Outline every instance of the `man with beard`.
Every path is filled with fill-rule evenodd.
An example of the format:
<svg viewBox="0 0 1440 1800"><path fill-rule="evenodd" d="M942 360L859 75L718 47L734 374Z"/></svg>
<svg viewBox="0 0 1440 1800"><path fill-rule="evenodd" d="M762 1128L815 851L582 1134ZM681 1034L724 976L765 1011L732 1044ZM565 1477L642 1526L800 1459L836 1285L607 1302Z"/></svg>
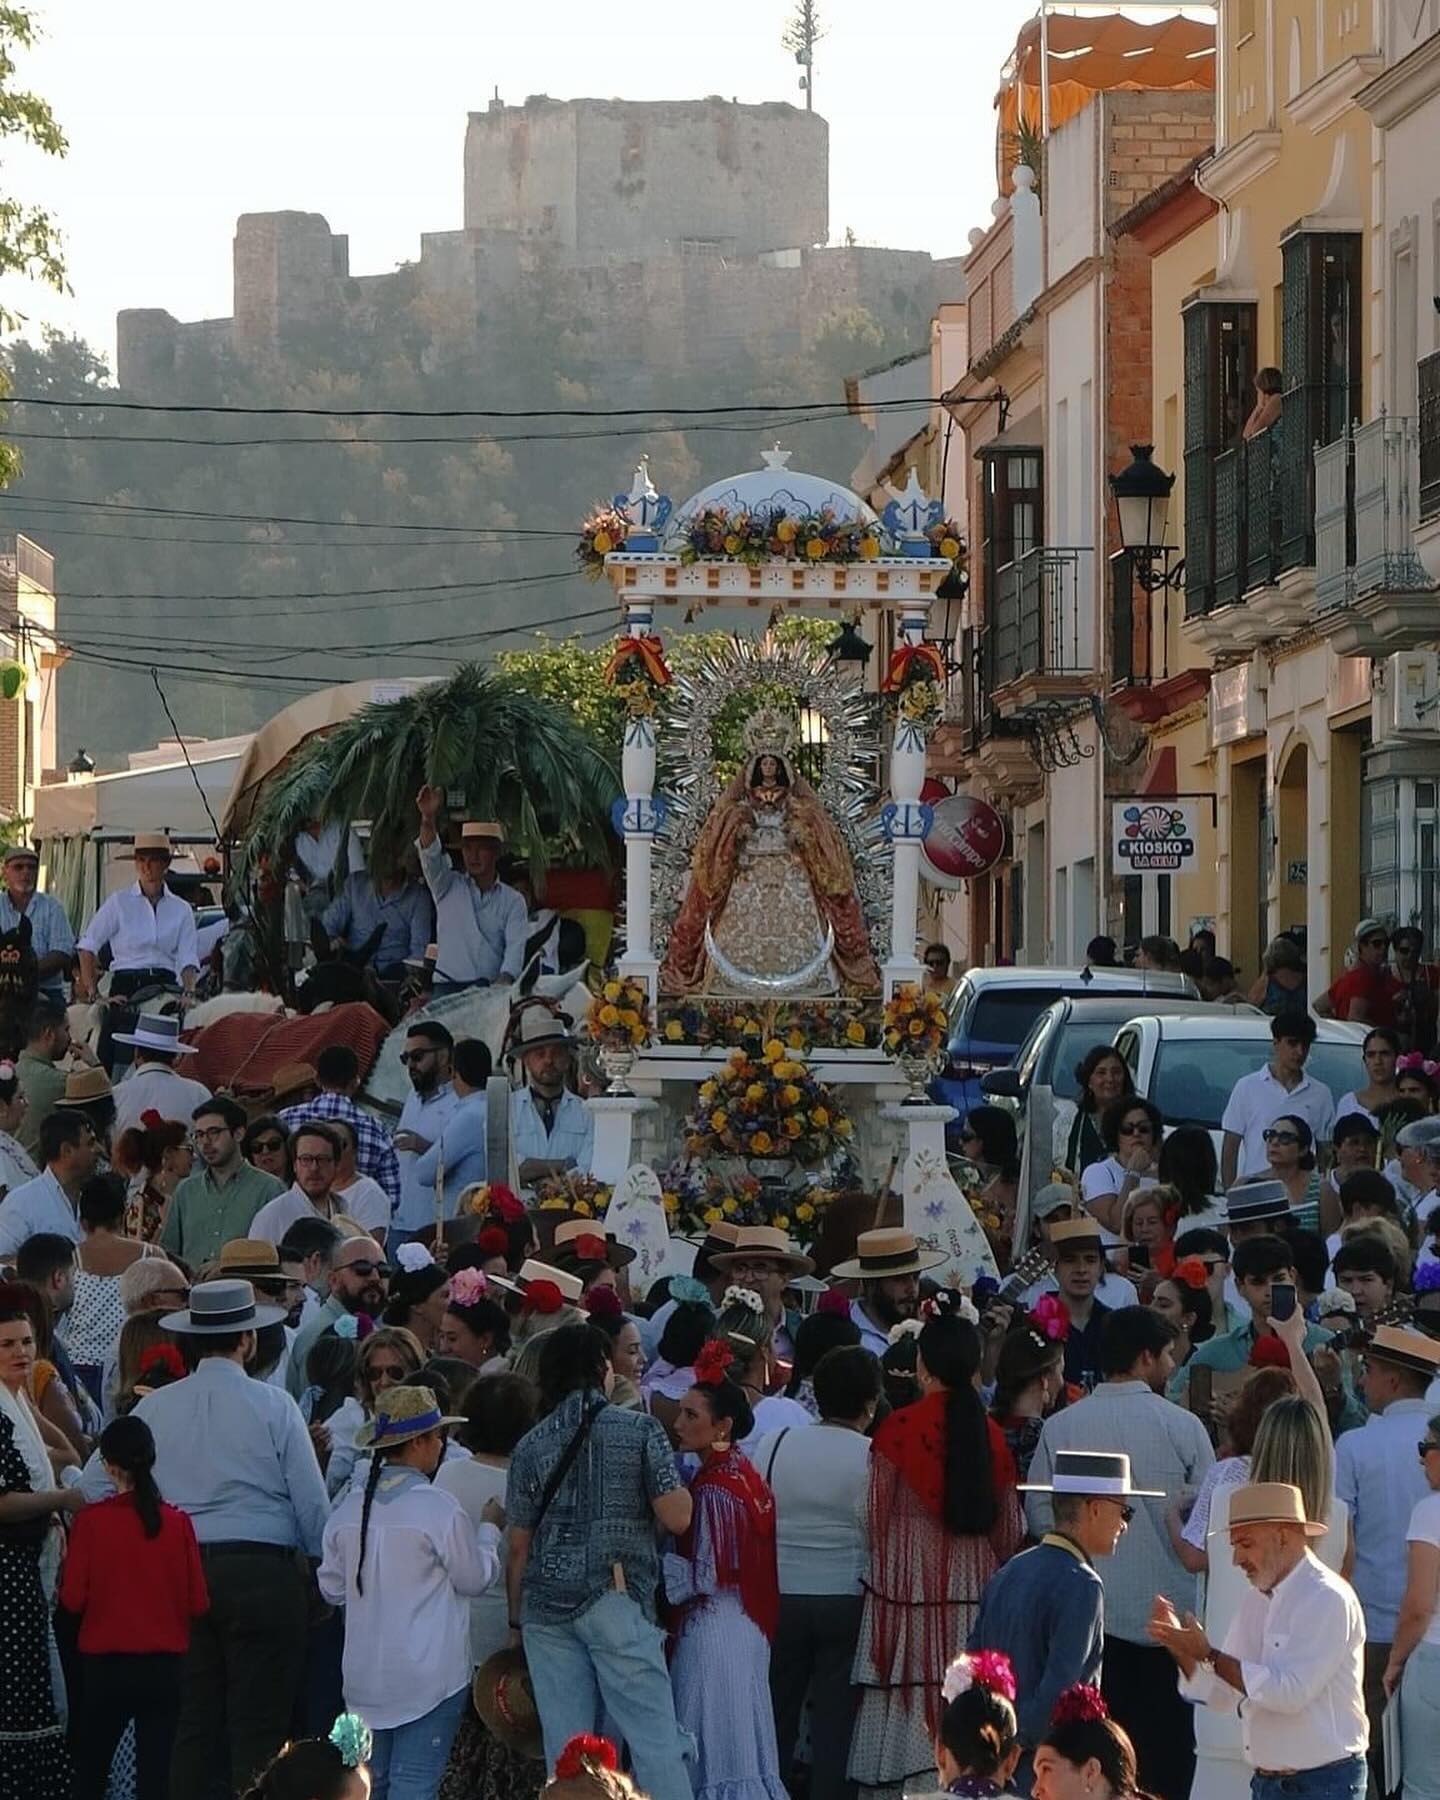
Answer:
<svg viewBox="0 0 1440 1800"><path fill-rule="evenodd" d="M329 1297L300 1327L291 1344L286 1380L291 1393L299 1400L309 1385L306 1370L309 1353L317 1339L347 1315L378 1320L386 1302L389 1270L381 1247L371 1238L360 1236L346 1239L336 1251L328 1277Z"/></svg>
<svg viewBox="0 0 1440 1800"><path fill-rule="evenodd" d="M451 1081L451 1059L454 1039L448 1029L437 1021L421 1019L408 1026L401 1059L408 1072L412 1091L404 1103L393 1139L400 1166L401 1199L392 1219L392 1248L434 1226L434 1191L419 1180L419 1161L434 1144L460 1104Z"/></svg>
<svg viewBox="0 0 1440 1800"><path fill-rule="evenodd" d="M282 1181L245 1161L240 1144L247 1116L235 1101L220 1095L199 1104L192 1113L192 1135L199 1164L177 1186L158 1238L162 1248L197 1268L214 1260L226 1243L248 1237L252 1220L262 1208L285 1192Z"/></svg>
<svg viewBox="0 0 1440 1800"><path fill-rule="evenodd" d="M1273 1800L1282 1794L1300 1800L1360 1800L1366 1789L1367 1720L1362 1688L1366 1627L1360 1601L1347 1581L1324 1566L1310 1551L1309 1540L1326 1532L1325 1524L1307 1521L1300 1489L1284 1483L1253 1483L1236 1488L1230 1502L1229 1533L1232 1559L1249 1583L1221 1649L1211 1646L1193 1612L1180 1617L1167 1595L1157 1595L1149 1629L1152 1639L1170 1653L1181 1671L1180 1691L1188 1698L1227 1712L1243 1707L1243 1741L1254 1800Z"/></svg>
<svg viewBox="0 0 1440 1800"><path fill-rule="evenodd" d="M348 1215L336 1186L344 1151L338 1134L332 1125L316 1124L302 1127L292 1140L295 1184L261 1208L252 1221L247 1236L278 1245L298 1219L317 1218L334 1225L347 1236L364 1234L366 1228Z"/></svg>
<svg viewBox="0 0 1440 1800"><path fill-rule="evenodd" d="M915 1318L919 1312L919 1276L946 1261L942 1253L920 1252L914 1234L902 1229L876 1229L858 1234L854 1259L836 1265L831 1273L836 1280L859 1281L862 1285L861 1296L851 1304L850 1317L861 1333L861 1345L879 1358L889 1346L891 1330L905 1320Z"/></svg>
<svg viewBox="0 0 1440 1800"><path fill-rule="evenodd" d="M564 1018L537 1006L521 1013L509 1052L510 1060L521 1062L526 1084L512 1091L510 1103L510 1140L520 1182L526 1188L547 1176L573 1169L587 1174L593 1154L594 1118L582 1100L566 1086L574 1060L575 1041Z"/></svg>

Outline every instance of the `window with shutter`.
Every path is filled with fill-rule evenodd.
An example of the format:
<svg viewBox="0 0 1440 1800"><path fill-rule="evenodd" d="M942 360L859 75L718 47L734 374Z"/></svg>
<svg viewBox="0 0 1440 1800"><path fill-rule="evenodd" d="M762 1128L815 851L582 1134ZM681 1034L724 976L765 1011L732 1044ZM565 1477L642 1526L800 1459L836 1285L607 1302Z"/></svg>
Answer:
<svg viewBox="0 0 1440 1800"><path fill-rule="evenodd" d="M1279 521L1279 569L1307 566L1314 562L1315 481L1313 447L1337 441L1349 421L1362 418L1361 296L1361 234L1295 231L1282 242L1282 365L1285 387L1275 449Z"/></svg>
<svg viewBox="0 0 1440 1800"><path fill-rule="evenodd" d="M1185 417L1184 421L1186 614L1191 617L1208 611L1216 602L1217 533L1215 459L1237 442L1254 398L1256 307L1252 304L1198 301L1184 312ZM1237 545L1221 546L1220 562L1226 567L1236 567Z"/></svg>

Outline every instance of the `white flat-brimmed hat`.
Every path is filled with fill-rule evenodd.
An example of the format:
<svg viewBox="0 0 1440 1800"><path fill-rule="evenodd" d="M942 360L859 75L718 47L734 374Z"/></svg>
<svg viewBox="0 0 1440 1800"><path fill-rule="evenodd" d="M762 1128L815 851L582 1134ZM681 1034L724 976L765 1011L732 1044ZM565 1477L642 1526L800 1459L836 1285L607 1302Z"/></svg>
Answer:
<svg viewBox="0 0 1440 1800"><path fill-rule="evenodd" d="M195 1054L195 1047L180 1041L181 1021L176 1017L161 1014L141 1013L133 1033L113 1033L113 1041L178 1055Z"/></svg>
<svg viewBox="0 0 1440 1800"><path fill-rule="evenodd" d="M265 1326L282 1322L288 1315L286 1309L276 1306L257 1304L251 1282L243 1279L224 1279L196 1284L190 1289L188 1309L164 1315L158 1323L163 1330L188 1335L214 1335L258 1330Z"/></svg>
<svg viewBox="0 0 1440 1800"><path fill-rule="evenodd" d="M1018 1491L1069 1494L1112 1499L1139 1498L1166 1498L1164 1490L1141 1490L1132 1485L1129 1454L1083 1450L1057 1450L1054 1455L1051 1483L1018 1483Z"/></svg>
<svg viewBox="0 0 1440 1800"><path fill-rule="evenodd" d="M887 1228L862 1232L857 1236L855 1258L833 1266L832 1278L843 1280L875 1280L927 1272L947 1261L945 1253L920 1251L914 1234L903 1229ZM711 1257L717 1263L724 1259Z"/></svg>
<svg viewBox="0 0 1440 1800"><path fill-rule="evenodd" d="M567 1019L542 1006L531 1006L524 1011L517 1022L514 1035L506 1051L508 1060L516 1060L530 1050L551 1044L574 1048L576 1043Z"/></svg>
<svg viewBox="0 0 1440 1800"><path fill-rule="evenodd" d="M173 857L173 849L167 834L163 832L138 832L134 836L129 854L131 859L142 853L162 853L168 857Z"/></svg>
<svg viewBox="0 0 1440 1800"><path fill-rule="evenodd" d="M1258 1524L1292 1525L1300 1527L1309 1538L1326 1534L1327 1525L1306 1519L1301 1491L1294 1485L1280 1482L1242 1483L1230 1491L1228 1529L1232 1532L1246 1526Z"/></svg>

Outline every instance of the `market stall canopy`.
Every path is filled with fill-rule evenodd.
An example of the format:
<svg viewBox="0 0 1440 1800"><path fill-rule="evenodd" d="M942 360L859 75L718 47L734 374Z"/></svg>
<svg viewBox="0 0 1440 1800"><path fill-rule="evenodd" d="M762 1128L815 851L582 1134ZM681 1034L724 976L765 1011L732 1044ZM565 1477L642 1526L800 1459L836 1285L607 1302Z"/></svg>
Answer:
<svg viewBox="0 0 1440 1800"><path fill-rule="evenodd" d="M220 823L225 838L243 838L249 831L265 784L279 771L302 743L339 725L368 704L396 700L429 684L433 677L397 677L356 682L328 688L302 697L271 718L254 736L248 752L236 772Z"/></svg>
<svg viewBox="0 0 1440 1800"><path fill-rule="evenodd" d="M1215 24L1176 14L1151 25L1117 12L1077 15L1050 12L1044 21L1050 68L1049 125L1051 133L1090 104L1097 92L1123 90L1213 90L1216 81ZM1002 192L1008 193L1019 119L1038 134L1041 127L1041 20L1036 16L1022 27L996 96L998 157Z"/></svg>

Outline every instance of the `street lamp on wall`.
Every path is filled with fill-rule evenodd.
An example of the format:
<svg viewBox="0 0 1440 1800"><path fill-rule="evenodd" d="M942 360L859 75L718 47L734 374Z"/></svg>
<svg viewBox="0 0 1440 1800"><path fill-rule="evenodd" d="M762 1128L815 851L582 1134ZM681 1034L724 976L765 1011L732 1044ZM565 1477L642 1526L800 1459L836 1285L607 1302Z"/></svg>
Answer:
<svg viewBox="0 0 1440 1800"><path fill-rule="evenodd" d="M1169 500L1176 479L1153 462L1153 444L1131 445L1132 461L1121 473L1109 475L1123 549L1128 553L1137 583L1147 594L1182 585L1184 561L1171 562L1175 549L1166 542Z"/></svg>

